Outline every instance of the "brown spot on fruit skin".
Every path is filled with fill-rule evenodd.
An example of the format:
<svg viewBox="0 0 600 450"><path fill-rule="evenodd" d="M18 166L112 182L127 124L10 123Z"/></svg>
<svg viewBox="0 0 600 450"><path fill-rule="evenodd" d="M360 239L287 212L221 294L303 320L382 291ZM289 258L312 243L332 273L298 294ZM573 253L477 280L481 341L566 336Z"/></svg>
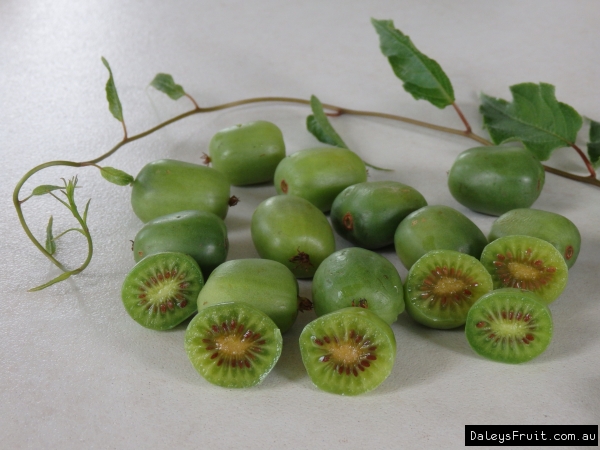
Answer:
<svg viewBox="0 0 600 450"><path fill-rule="evenodd" d="M285 194L287 194L288 190L288 185L286 181L285 180L281 180L280 185L281 191Z"/></svg>
<svg viewBox="0 0 600 450"><path fill-rule="evenodd" d="M347 212L343 217L342 222L345 229L349 231L353 230L353 217L351 213L352 212Z"/></svg>
<svg viewBox="0 0 600 450"><path fill-rule="evenodd" d="M565 255L564 255L566 260L570 260L574 255L574 250L573 246L569 245L565 250Z"/></svg>
<svg viewBox="0 0 600 450"><path fill-rule="evenodd" d="M296 255L289 259L289 261L296 264L294 269L302 269L308 272L309 268L314 266L310 260L310 256L307 253L303 252L298 248L297 251L298 252Z"/></svg>

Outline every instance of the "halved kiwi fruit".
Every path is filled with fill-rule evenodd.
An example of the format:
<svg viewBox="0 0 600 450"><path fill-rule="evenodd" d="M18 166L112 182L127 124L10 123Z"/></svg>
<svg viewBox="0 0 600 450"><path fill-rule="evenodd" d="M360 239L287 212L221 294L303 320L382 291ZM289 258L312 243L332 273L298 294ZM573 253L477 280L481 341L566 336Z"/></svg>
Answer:
<svg viewBox="0 0 600 450"><path fill-rule="evenodd" d="M347 307L322 316L307 324L301 333L299 341L303 363L312 381L319 389L332 393L343 395L357 395L372 390L381 384L391 374L396 354L396 341L391 327L374 313L366 309L354 307Z"/></svg>
<svg viewBox="0 0 600 450"><path fill-rule="evenodd" d="M227 302L202 309L189 323L185 336L185 348L191 362L197 371L209 382L219 386L230 388L240 388L249 387L260 383L275 365L282 351L282 337L280 331L275 324L266 314L251 306L243 303Z"/></svg>
<svg viewBox="0 0 600 450"><path fill-rule="evenodd" d="M568 268L562 255L553 245L544 240L534 237L522 235L512 235L502 237L492 242L485 247L481 256L481 262L491 274L495 289L511 287L535 292L541 300L548 304L555 300L562 292L566 286L568 279Z"/></svg>
<svg viewBox="0 0 600 450"><path fill-rule="evenodd" d="M493 291L483 296L473 305L468 314L465 329L466 336L470 345L476 353L489 359L506 363L520 363L528 361L538 356L545 351L551 340L553 332L553 322L549 309L534 293L513 288L506 288Z"/></svg>
<svg viewBox="0 0 600 450"><path fill-rule="evenodd" d="M166 330L175 327L193 314L197 309L197 297L204 284L203 276L197 262L191 257L182 253L166 252L151 255L139 261L127 275L122 286L122 299L125 309L134 320L145 327L156 330Z"/></svg>
<svg viewBox="0 0 600 450"><path fill-rule="evenodd" d="M415 321L432 328L443 329L455 328L464 324L471 305L484 294L492 290L493 284L491 276L479 260L469 255L451 250L435 250L425 254L410 269L405 284L405 296L406 310Z"/></svg>

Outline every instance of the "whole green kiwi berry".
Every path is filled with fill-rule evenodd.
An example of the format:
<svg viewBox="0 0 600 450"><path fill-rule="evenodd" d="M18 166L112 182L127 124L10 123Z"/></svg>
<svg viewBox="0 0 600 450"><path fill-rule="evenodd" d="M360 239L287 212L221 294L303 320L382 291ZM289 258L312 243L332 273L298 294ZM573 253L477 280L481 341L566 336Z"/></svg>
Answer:
<svg viewBox="0 0 600 450"><path fill-rule="evenodd" d="M545 177L545 172L541 163L529 150L519 147L487 146L473 148L462 152L457 158L451 168L448 177L448 186L453 197L461 204L475 211L491 215L499 215L516 208L526 208L531 206L539 196L544 185Z"/></svg>
<svg viewBox="0 0 600 450"><path fill-rule="evenodd" d="M187 254L193 257L199 265L203 273L207 277L218 266L225 261L228 253L229 245L226 226L223 220L212 212L192 210L190 211L182 211L155 218L146 223L137 233L133 244L133 255L136 262L152 254L163 252L178 252Z"/></svg>
<svg viewBox="0 0 600 450"><path fill-rule="evenodd" d="M273 123L266 121L255 121L225 128L214 135L209 144L209 155L213 168L225 175L231 184L240 186L261 183L273 180L276 167L286 154L285 144L281 130Z"/></svg>
<svg viewBox="0 0 600 450"><path fill-rule="evenodd" d="M211 212L222 218L226 216L228 211L230 198L230 185L223 174L209 167L181 161L166 159L162 159L150 163L143 167L132 184L131 203L134 212L144 223L161 216L186 210L198 210Z"/></svg>
<svg viewBox="0 0 600 450"><path fill-rule="evenodd" d="M394 234L400 222L410 213L427 205L425 198L415 189L407 185L393 181L374 181L355 184L344 189L335 199L332 205L330 216L333 227L339 235L358 246L369 249L377 249L392 244L394 240Z"/></svg>
<svg viewBox="0 0 600 450"><path fill-rule="evenodd" d="M430 251L441 249L453 250L470 255L478 259L488 242L484 234L470 219L460 212L450 207L441 205L428 205L406 216L399 225L394 236L395 251L403 264L408 270L421 257Z"/></svg>
<svg viewBox="0 0 600 450"><path fill-rule="evenodd" d="M336 197L343 189L354 184L366 181L367 177L366 167L363 161L351 150L335 147L319 147L299 151L288 156L281 161L277 167L274 177L274 183L278 194L286 194L301 197L309 201L322 211L326 212L330 210L333 202Z"/></svg>
<svg viewBox="0 0 600 450"><path fill-rule="evenodd" d="M299 296L297 279L287 267L280 263L272 260L251 258L227 261L215 269L206 282L197 299L198 311L222 302L241 302L252 306L260 310L269 316L283 333L290 329L296 319L299 307Z"/></svg>
<svg viewBox="0 0 600 450"><path fill-rule="evenodd" d="M270 259L280 262L290 269L297 278L310 278L324 259L335 251L335 240L333 231L325 215L311 203L303 198L290 195L278 195L263 201L255 210L251 219L251 236L255 247L261 258Z"/></svg>
<svg viewBox="0 0 600 450"><path fill-rule="evenodd" d="M497 218L492 225L488 238L490 242L507 235L526 235L536 237L548 241L562 254L568 267L572 267L577 259L581 246L581 236L579 230L573 222L560 214L536 209L521 208L509 211Z"/></svg>
<svg viewBox="0 0 600 450"><path fill-rule="evenodd" d="M375 252L357 247L352 247L337 251L326 258L317 269L313 278L312 287L312 294L313 308L318 317L336 310L352 306L368 309L376 314L389 324L395 322L398 316L404 309L404 299L402 283L397 270L389 260Z"/></svg>

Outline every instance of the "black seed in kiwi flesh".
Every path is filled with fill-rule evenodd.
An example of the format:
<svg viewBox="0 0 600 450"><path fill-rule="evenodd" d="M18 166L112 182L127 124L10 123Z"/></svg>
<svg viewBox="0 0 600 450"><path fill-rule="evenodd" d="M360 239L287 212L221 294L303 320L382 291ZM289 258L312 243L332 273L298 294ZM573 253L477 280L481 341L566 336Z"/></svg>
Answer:
<svg viewBox="0 0 600 450"><path fill-rule="evenodd" d="M185 336L185 349L194 368L210 383L227 388L243 388L256 385L263 381L279 359L282 349L282 337L279 328L265 313L247 304L234 302L227 302L204 308L190 321Z"/></svg>
<svg viewBox="0 0 600 450"><path fill-rule="evenodd" d="M134 320L144 327L155 330L165 330L173 328L191 316L197 309L196 299L205 282L197 262L191 257L182 253L166 252L151 255L139 261L127 275L122 286L121 296L125 309Z"/></svg>

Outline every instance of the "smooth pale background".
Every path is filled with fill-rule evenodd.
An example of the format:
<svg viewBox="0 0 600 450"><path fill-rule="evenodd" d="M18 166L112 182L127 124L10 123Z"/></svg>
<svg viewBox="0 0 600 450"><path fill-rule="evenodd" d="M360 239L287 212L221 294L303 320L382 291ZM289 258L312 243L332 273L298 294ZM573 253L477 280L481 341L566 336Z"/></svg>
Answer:
<svg viewBox="0 0 600 450"><path fill-rule="evenodd" d="M354 398L329 395L313 387L302 366L296 338L313 313L304 314L284 339L284 353L265 383L248 390L227 390L210 385L195 372L183 349L184 326L163 334L144 329L128 318L119 299L122 280L133 264L129 243L142 224L129 209L129 188L107 184L95 169L50 169L26 183L23 196L38 184L60 184L60 177L80 176L79 205L92 198L89 220L95 243L94 259L85 273L39 293L25 292L59 273L29 242L18 223L11 201L13 185L32 166L54 159L86 160L97 157L119 141L122 127L108 112L104 89L107 73L99 58L104 55L111 63L131 135L190 108L186 99L175 102L146 86L158 72L170 72L201 105L212 105L254 96L279 95L307 98L314 93L324 102L355 108L394 113L458 128L462 126L452 109L440 110L405 93L380 52L370 17L393 20L422 51L439 62L452 80L459 104L477 132L484 135L478 111L478 93L508 98L511 83L544 81L556 85L558 98L587 116L600 120L599 5L598 1L322 1L157 1L107 0L67 1L5 0L0 3L0 147L3 159L0 187L2 254L2 311L0 315L0 446L7 448L352 448L462 448L465 424L597 424L600 420L600 308L598 300L600 189L549 175L536 207L567 215L582 230L583 247L564 294L550 306L555 320L555 338L545 354L526 365L514 366L485 361L470 350L461 330L436 332L416 325L404 314L393 327L398 343L397 362L389 379L374 392ZM463 211L487 233L494 218L470 212L453 200L446 187L446 173L458 153L476 144L469 140L390 121L345 116L332 121L347 143L370 163L395 169L392 174L370 171L372 179L395 179L419 189L431 204L445 204ZM259 119L271 120L282 128L289 153L317 144L304 127L306 107L281 104L265 104L194 116L122 149L104 163L136 174L146 162L165 157L198 162L213 134L228 125ZM276 193L271 186L232 189L242 202L226 218L231 240L230 259L256 257L249 235L249 216L260 201ZM27 203L25 210L32 228L42 240L49 215L54 214L56 232L73 225L59 204L49 197ZM84 259L83 240L72 234L59 242L58 256L73 267ZM547 164L585 174L574 151L558 150ZM383 253L406 275L391 248ZM301 282L302 293L310 296L310 282ZM338 249L350 245L338 237Z"/></svg>

